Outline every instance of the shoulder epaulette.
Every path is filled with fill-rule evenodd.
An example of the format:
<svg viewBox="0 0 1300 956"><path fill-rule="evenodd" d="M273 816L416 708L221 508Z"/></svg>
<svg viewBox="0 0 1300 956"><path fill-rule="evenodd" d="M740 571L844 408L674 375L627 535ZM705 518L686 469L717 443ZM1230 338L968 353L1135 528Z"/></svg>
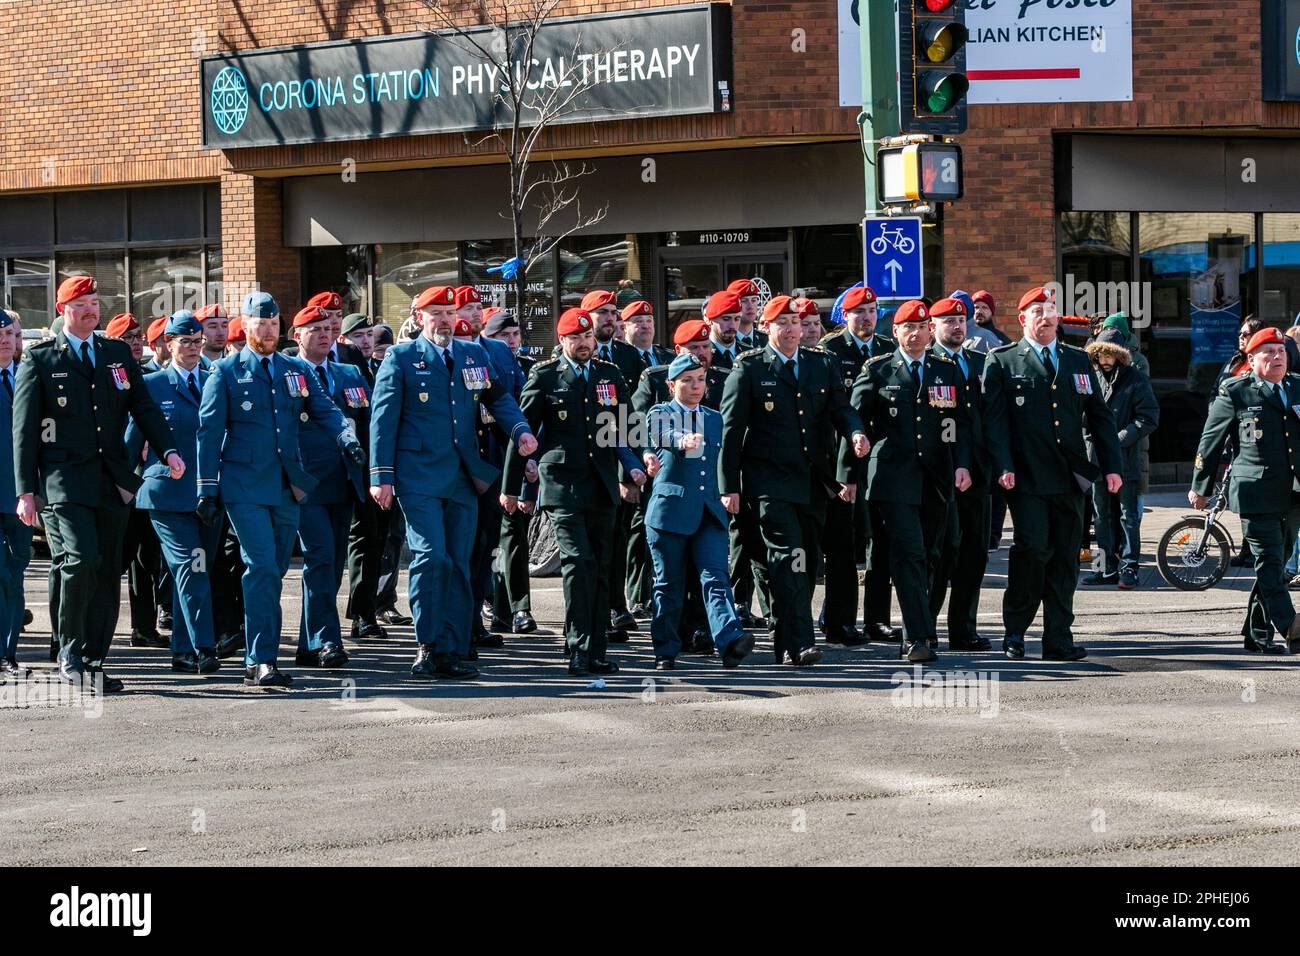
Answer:
<svg viewBox="0 0 1300 956"><path fill-rule="evenodd" d="M736 356L736 360L738 361L745 358L761 354L765 351L766 346L763 346L745 351Z"/></svg>
<svg viewBox="0 0 1300 956"><path fill-rule="evenodd" d="M950 364L957 364L946 353L936 352L931 355L938 360Z"/></svg>
<svg viewBox="0 0 1300 956"><path fill-rule="evenodd" d="M559 357L554 357L548 359L540 360L535 363L532 368L533 371L537 371L559 363Z"/></svg>
<svg viewBox="0 0 1300 956"><path fill-rule="evenodd" d="M1084 349L1066 342L1058 340L1058 347L1068 349L1082 354L1086 354L1086 350Z"/></svg>
<svg viewBox="0 0 1300 956"><path fill-rule="evenodd" d="M999 346L990 350L989 354L993 354L1013 350L1017 347L1019 343L1007 343L1009 344Z"/></svg>
<svg viewBox="0 0 1300 956"><path fill-rule="evenodd" d="M605 365L617 368L618 366L614 363L594 356L589 360L597 364ZM559 360L551 360L555 362Z"/></svg>
<svg viewBox="0 0 1300 956"><path fill-rule="evenodd" d="M893 357L892 352L891 354L874 356L869 359L867 363L868 366L884 363L888 363Z"/></svg>

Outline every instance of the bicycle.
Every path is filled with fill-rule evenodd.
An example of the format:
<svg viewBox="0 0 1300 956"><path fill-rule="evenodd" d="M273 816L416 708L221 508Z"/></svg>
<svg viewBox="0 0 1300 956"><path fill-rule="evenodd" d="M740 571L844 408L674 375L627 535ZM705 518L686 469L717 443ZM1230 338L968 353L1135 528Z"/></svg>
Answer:
<svg viewBox="0 0 1300 956"><path fill-rule="evenodd" d="M882 255L890 248L897 249L902 255L908 255L912 253L915 247L914 241L907 235L901 226L891 231L887 225L882 225L880 235L872 239L870 245L873 255Z"/></svg>
<svg viewBox="0 0 1300 956"><path fill-rule="evenodd" d="M1166 530L1157 547L1157 565L1164 580L1172 586L1185 591L1197 591L1209 589L1219 582L1225 574L1236 547L1231 535L1218 519L1227 506L1227 487L1231 469L1230 465L1201 514L1187 516Z"/></svg>

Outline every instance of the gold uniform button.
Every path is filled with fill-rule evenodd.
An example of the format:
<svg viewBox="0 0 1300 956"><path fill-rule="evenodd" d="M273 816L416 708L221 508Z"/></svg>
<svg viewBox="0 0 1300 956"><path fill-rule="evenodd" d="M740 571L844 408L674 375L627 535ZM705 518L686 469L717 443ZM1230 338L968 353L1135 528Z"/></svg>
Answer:
<svg viewBox="0 0 1300 956"><path fill-rule="evenodd" d="M1057 403L1053 402L1052 405L1053 408L1057 408Z"/></svg>
<svg viewBox="0 0 1300 956"><path fill-rule="evenodd" d="M1051 384L1050 388L1052 389L1050 390L1056 390L1057 388L1056 384Z"/></svg>

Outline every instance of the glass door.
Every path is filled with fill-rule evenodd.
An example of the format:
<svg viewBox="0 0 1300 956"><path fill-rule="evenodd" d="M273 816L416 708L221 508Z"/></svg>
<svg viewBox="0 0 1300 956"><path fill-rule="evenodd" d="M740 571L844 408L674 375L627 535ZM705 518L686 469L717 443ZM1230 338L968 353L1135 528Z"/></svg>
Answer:
<svg viewBox="0 0 1300 956"><path fill-rule="evenodd" d="M53 310L48 277L24 276L10 276L6 282L4 299L7 308L19 313L24 330L41 329L47 328L52 320Z"/></svg>
<svg viewBox="0 0 1300 956"><path fill-rule="evenodd" d="M785 251L759 250L748 247L684 248L660 248L662 288L665 300L661 307L660 342L670 343L675 329L682 321L701 318L703 306L708 297L738 278L752 279L758 283L765 300L770 296L787 292L790 286L789 266Z"/></svg>

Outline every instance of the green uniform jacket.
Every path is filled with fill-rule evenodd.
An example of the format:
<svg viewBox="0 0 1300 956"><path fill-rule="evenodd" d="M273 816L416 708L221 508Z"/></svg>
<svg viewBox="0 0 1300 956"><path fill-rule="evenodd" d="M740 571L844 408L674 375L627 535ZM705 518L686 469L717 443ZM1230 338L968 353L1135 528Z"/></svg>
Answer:
<svg viewBox="0 0 1300 956"><path fill-rule="evenodd" d="M726 381L721 410L724 422L719 469L721 494L739 493L743 496L809 505L814 482L832 495L838 491L835 456L836 434L846 439L863 430L861 420L851 407L835 358L821 349L798 348L798 382L771 346L742 353Z"/></svg>
<svg viewBox="0 0 1300 956"><path fill-rule="evenodd" d="M963 379L957 367L959 383L963 389L963 398L970 427L972 490L987 491L995 480L993 459L989 449L984 429L984 399L982 387L982 380L988 355L969 349L962 349L960 354L966 360L969 378ZM936 342L931 350L932 354L949 359L947 351Z"/></svg>
<svg viewBox="0 0 1300 956"><path fill-rule="evenodd" d="M867 500L920 506L927 483L946 501L955 493L954 476L957 468L971 469L971 434L960 370L945 355L926 354L922 385L919 391L910 371L907 357L901 350L869 361L858 376L853 389L852 403L865 425L872 447L866 463Z"/></svg>
<svg viewBox="0 0 1300 956"><path fill-rule="evenodd" d="M617 506L620 501L618 482L620 465L626 472L643 468L640 449L627 446L629 416L632 412L629 391L617 366L594 358L589 361L585 401L580 380L565 358L544 361L535 365L523 389L519 406L540 444L533 457L538 461L541 506L580 510L594 505ZM507 451L503 488L519 488L524 480L525 459L512 442ZM604 501L591 499L593 495L604 497Z"/></svg>
<svg viewBox="0 0 1300 956"><path fill-rule="evenodd" d="M1236 450L1228 492L1229 507L1238 514L1275 514L1288 512L1293 492L1300 491L1300 374L1287 374L1282 382L1288 395L1287 408L1283 408L1274 395L1271 387L1251 373L1223 381L1211 403L1194 464L1192 490L1205 497L1212 494L1227 441L1235 438Z"/></svg>
<svg viewBox="0 0 1300 956"><path fill-rule="evenodd" d="M991 351L984 372L984 429L994 464L994 479L1009 471L1015 473L1015 490L1033 495L1079 493L1100 475L1122 472L1116 425L1089 357L1083 350L1057 341L1059 364L1055 380L1050 379L1037 351L1023 341ZM1097 452L1100 468L1089 461L1085 440L1085 430Z"/></svg>
<svg viewBox="0 0 1300 956"><path fill-rule="evenodd" d="M25 349L16 380L13 413L16 493L34 494L49 504L64 502L95 507L102 500L104 471L123 492L134 495L142 483L126 453L125 436L130 416L137 424L152 449L162 449L162 461L177 446L165 417L144 386L142 371L124 342L93 335L94 373L88 373L63 334Z"/></svg>
<svg viewBox="0 0 1300 956"><path fill-rule="evenodd" d="M867 356L863 353L857 339L846 328L825 336L818 345L833 356L842 376L846 393L851 393L855 382L867 359L891 354L896 347L896 342L882 335L873 333L870 338L871 355ZM836 478L842 483L857 483L861 480L863 464L853 456L850 443L842 440L839 445Z"/></svg>
<svg viewBox="0 0 1300 956"><path fill-rule="evenodd" d="M645 371L633 393L632 402L634 409L645 416L654 405L672 401L667 382L668 365L658 365ZM728 370L712 367L706 371L707 389L701 404L715 410L719 410L728 374Z"/></svg>

